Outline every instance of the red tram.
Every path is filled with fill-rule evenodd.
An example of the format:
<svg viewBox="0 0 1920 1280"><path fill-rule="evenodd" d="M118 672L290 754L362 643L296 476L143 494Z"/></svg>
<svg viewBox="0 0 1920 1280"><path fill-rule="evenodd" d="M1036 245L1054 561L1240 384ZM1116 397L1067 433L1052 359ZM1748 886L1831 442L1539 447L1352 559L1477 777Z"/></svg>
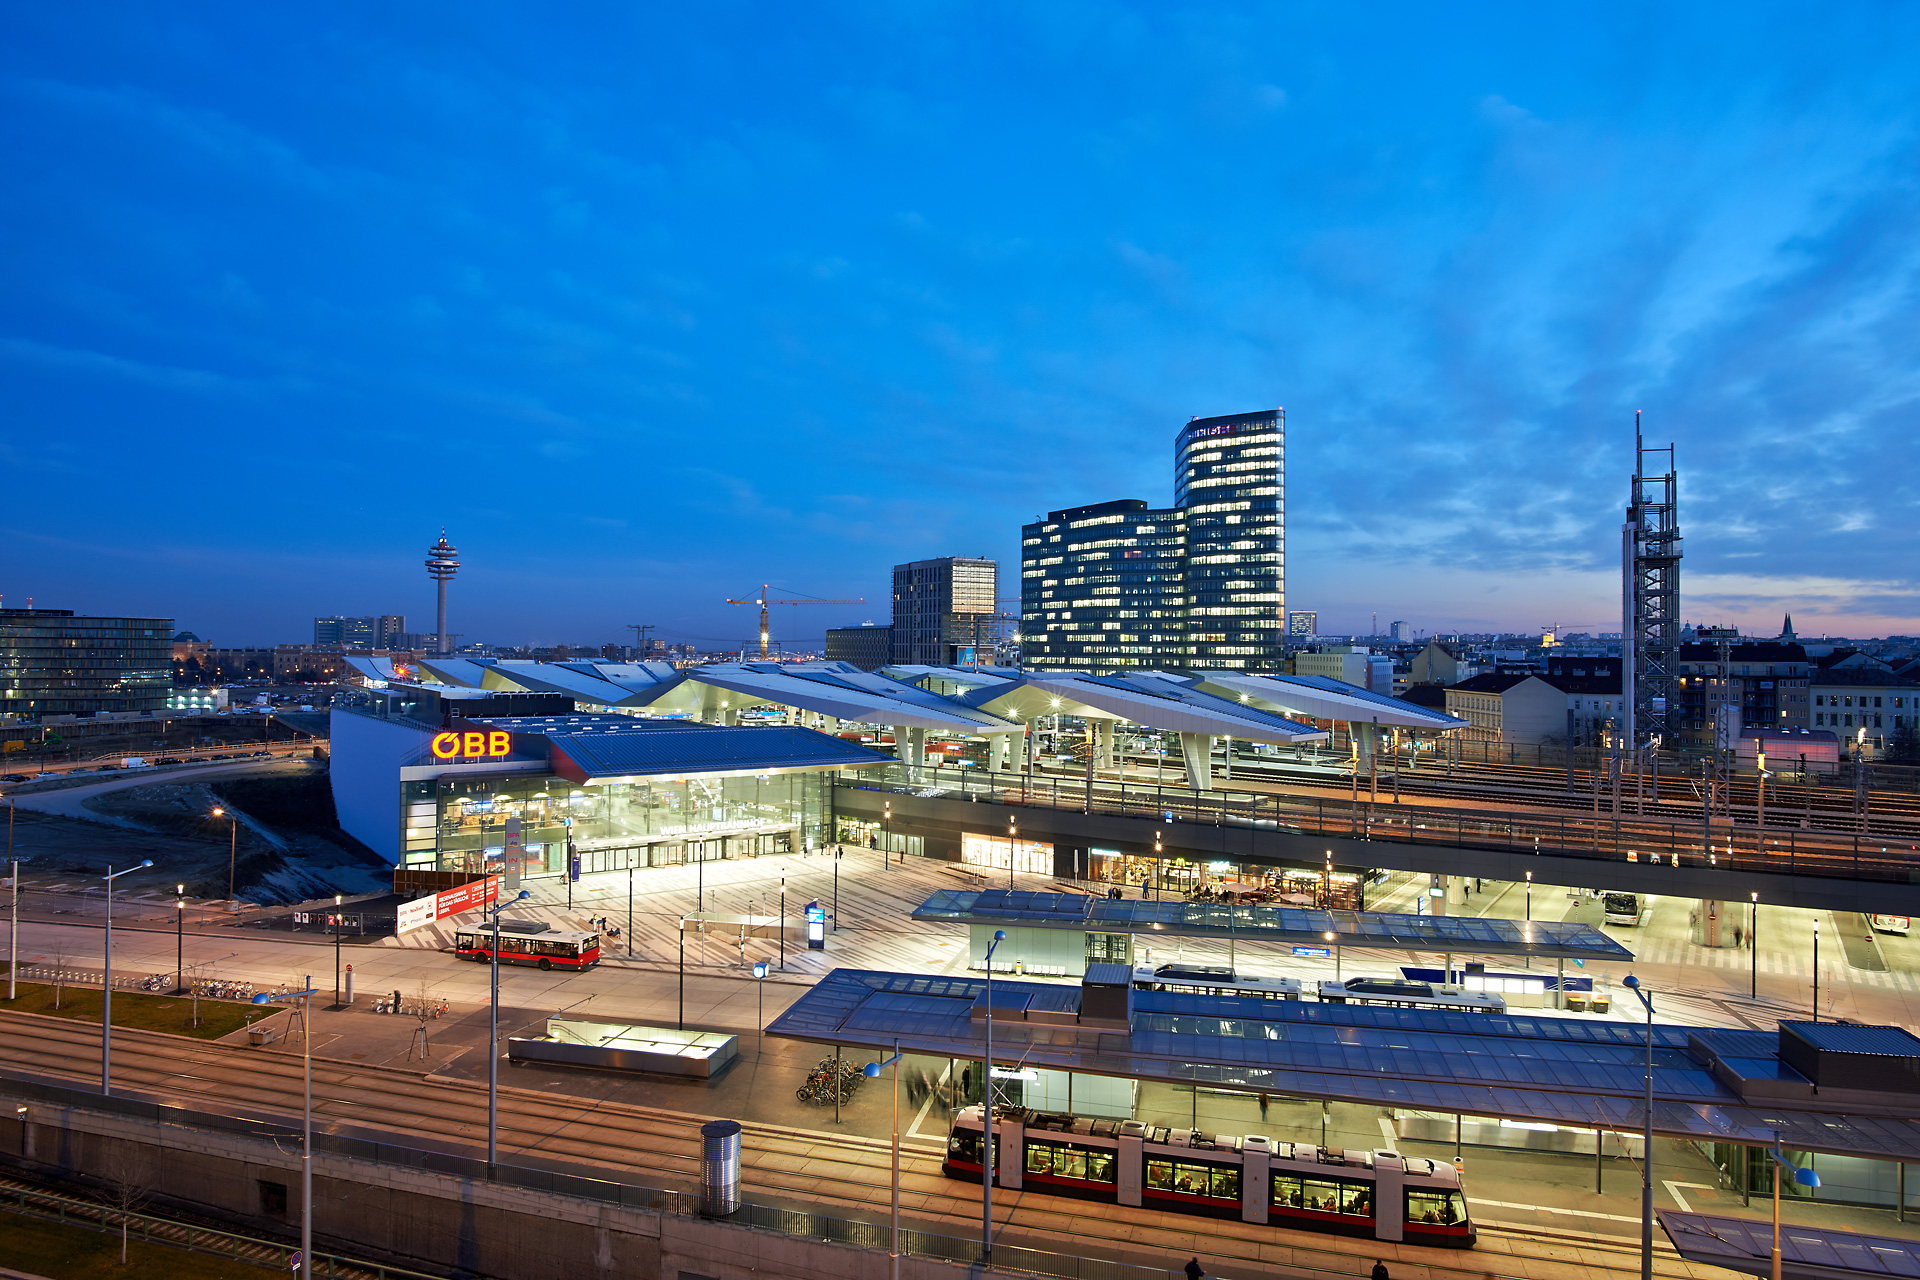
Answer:
<svg viewBox="0 0 1920 1280"><path fill-rule="evenodd" d="M503 964L537 965L542 970L563 969L584 970L597 964L601 958L598 933L552 930L534 933L505 931L504 927L499 936L499 961ZM492 956L493 934L490 928L458 931L455 938L455 953L463 959L485 962Z"/></svg>
<svg viewBox="0 0 1920 1280"><path fill-rule="evenodd" d="M1011 1107L995 1109L995 1143L999 1152L997 1185L1246 1221L1442 1247L1472 1247L1476 1238L1457 1171L1452 1166L1383 1149L1338 1151L1304 1144L1277 1143L1258 1135L1235 1137ZM951 1127L943 1170L949 1177L977 1181L982 1177L982 1109L975 1105L958 1112Z"/></svg>

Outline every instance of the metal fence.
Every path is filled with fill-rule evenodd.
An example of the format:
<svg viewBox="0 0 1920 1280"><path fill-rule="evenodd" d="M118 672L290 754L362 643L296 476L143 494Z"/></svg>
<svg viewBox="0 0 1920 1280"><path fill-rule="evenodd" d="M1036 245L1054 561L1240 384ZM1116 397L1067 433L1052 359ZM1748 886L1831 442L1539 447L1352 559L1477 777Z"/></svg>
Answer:
<svg viewBox="0 0 1920 1280"><path fill-rule="evenodd" d="M1907 848L1911 837L1767 827L1713 825L1612 813L1604 800L1594 814L1485 811L1369 799L1364 792L1352 799L1211 790L975 770L892 765L836 777L834 785L923 797L962 799L983 803L1309 835L1542 854L1585 859L1695 866L1861 880L1920 883L1920 859Z"/></svg>
<svg viewBox="0 0 1920 1280"><path fill-rule="evenodd" d="M124 1228L128 1238L289 1271L296 1246L181 1221L42 1190L10 1179L0 1183L0 1209L50 1221L116 1234ZM310 1273L328 1280L443 1280L428 1273L314 1251Z"/></svg>

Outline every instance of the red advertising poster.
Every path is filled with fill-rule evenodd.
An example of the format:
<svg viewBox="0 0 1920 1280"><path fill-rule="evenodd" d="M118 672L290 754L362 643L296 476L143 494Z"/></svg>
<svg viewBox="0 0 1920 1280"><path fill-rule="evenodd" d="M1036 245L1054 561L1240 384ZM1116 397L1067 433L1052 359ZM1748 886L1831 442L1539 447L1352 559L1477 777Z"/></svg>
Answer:
<svg viewBox="0 0 1920 1280"><path fill-rule="evenodd" d="M435 920L442 919L493 904L497 899L500 876L490 876L438 894L435 900Z"/></svg>

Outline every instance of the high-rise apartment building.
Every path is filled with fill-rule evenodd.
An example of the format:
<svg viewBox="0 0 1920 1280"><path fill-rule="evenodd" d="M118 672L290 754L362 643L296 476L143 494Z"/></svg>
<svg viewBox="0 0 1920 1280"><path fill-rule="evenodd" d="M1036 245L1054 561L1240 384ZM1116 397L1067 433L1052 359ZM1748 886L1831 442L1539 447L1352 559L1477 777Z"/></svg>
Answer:
<svg viewBox="0 0 1920 1280"><path fill-rule="evenodd" d="M49 609L0 609L0 712L26 717L105 712L157 711L163 709L173 680L171 663L173 624L171 619L75 616L72 611Z"/></svg>
<svg viewBox="0 0 1920 1280"><path fill-rule="evenodd" d="M1287 638L1284 602L1284 413L1279 410L1190 420L1176 437L1174 507L1158 510L1135 498L1056 511L1022 530L1022 652L1028 665L1058 668L1215 668L1276 669Z"/></svg>
<svg viewBox="0 0 1920 1280"><path fill-rule="evenodd" d="M997 562L985 558L943 557L897 565L893 569L892 614L890 644L893 663L943 665L973 660L976 649L991 646L997 587Z"/></svg>
<svg viewBox="0 0 1920 1280"><path fill-rule="evenodd" d="M404 616L396 615L354 617L335 616L314 618L314 645L347 648L388 649L402 647L407 636Z"/></svg>

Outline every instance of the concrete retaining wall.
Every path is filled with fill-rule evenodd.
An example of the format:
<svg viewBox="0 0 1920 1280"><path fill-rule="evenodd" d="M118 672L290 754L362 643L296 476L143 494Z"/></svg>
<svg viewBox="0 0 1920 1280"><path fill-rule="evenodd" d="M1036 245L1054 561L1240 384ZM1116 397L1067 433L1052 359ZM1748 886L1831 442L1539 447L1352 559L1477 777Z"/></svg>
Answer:
<svg viewBox="0 0 1920 1280"><path fill-rule="evenodd" d="M317 1152L314 1163L314 1236L317 1249L453 1275L548 1280L620 1277L624 1280L742 1280L775 1276L806 1280L888 1280L887 1254L790 1236ZM11 1093L0 1080L0 1161L26 1175L107 1189L121 1180L143 1188L148 1211L180 1210L219 1220L237 1231L282 1238L298 1232L300 1216L300 1154L298 1142L265 1140L53 1103ZM901 1275L917 1280L1008 1274L907 1257Z"/></svg>

